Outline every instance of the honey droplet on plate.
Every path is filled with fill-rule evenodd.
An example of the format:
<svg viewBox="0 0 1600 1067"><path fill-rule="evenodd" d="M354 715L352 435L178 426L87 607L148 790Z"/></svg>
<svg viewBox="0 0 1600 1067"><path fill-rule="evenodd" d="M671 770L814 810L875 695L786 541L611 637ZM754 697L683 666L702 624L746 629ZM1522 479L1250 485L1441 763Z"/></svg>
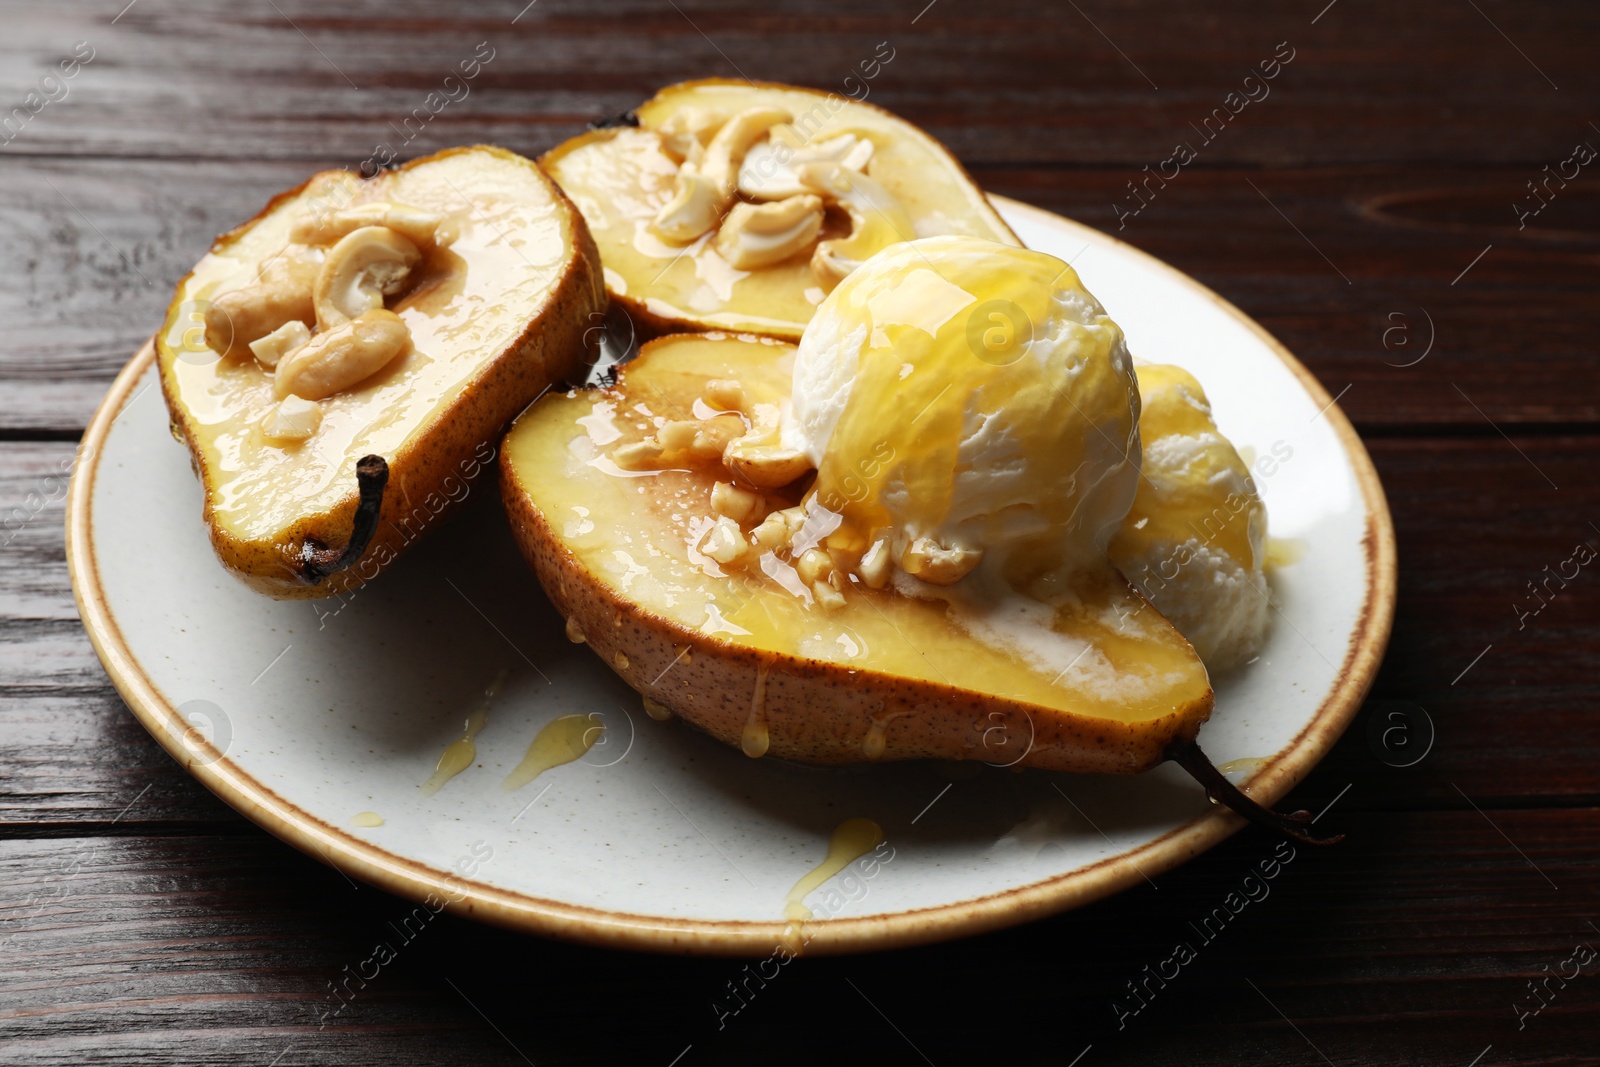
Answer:
<svg viewBox="0 0 1600 1067"><path fill-rule="evenodd" d="M506 791L513 791L526 785L551 768L575 761L588 752L599 739L606 728L597 715L571 714L559 717L546 724L535 736L520 763L504 780L503 787Z"/></svg>
<svg viewBox="0 0 1600 1067"><path fill-rule="evenodd" d="M645 695L643 699L643 705L646 712L652 719L659 721L666 721L673 717L672 711L663 704Z"/></svg>
<svg viewBox="0 0 1600 1067"><path fill-rule="evenodd" d="M383 826L385 822L382 816L375 812L369 811L362 811L351 818L351 825L362 828L370 828Z"/></svg>
<svg viewBox="0 0 1600 1067"><path fill-rule="evenodd" d="M784 947L797 956L805 944L804 923L813 918L813 912L803 904L806 897L857 859L876 848L885 839L881 827L873 821L865 818L852 818L838 825L831 835L827 853L822 863L798 881L786 896L783 915L787 923L782 936Z"/></svg>
<svg viewBox="0 0 1600 1067"><path fill-rule="evenodd" d="M419 786L424 795L433 796L451 779L472 765L477 757L475 738L487 726L490 704L499 695L509 671L503 668L486 689L481 702L467 717L462 736L451 742L440 755L433 774Z"/></svg>

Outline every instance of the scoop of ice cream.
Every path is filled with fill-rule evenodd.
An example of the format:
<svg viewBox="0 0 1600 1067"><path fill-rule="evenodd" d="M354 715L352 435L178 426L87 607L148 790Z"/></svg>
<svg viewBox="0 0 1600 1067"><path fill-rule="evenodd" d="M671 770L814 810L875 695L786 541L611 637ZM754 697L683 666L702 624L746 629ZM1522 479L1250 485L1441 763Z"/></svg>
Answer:
<svg viewBox="0 0 1600 1067"><path fill-rule="evenodd" d="M1220 671L1240 664L1256 654L1264 642L1269 614L1268 588L1264 573L1266 511L1246 466L1233 445L1218 430L1208 401L1198 382L1189 373L1172 366L1142 364L1136 369L1142 404L1143 473L1131 509L1110 547L1112 563L1183 633L1209 668Z"/></svg>
<svg viewBox="0 0 1600 1067"><path fill-rule="evenodd" d="M798 347L785 443L808 453L818 470L813 501L841 518L828 544L859 552L881 541L905 571L941 585L965 574L932 566L955 556L969 564L979 557L1001 566L1014 582L1079 562L1101 561L1132 500L1139 464L1138 394L1123 334L1067 264L1048 254L949 235L893 245L845 278L819 306Z"/></svg>

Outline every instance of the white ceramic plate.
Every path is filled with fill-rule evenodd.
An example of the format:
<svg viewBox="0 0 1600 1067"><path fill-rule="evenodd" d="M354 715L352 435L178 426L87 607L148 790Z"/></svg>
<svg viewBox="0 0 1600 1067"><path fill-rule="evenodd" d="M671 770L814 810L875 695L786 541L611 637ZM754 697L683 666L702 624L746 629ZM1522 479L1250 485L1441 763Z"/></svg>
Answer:
<svg viewBox="0 0 1600 1067"><path fill-rule="evenodd" d="M184 448L173 441L148 345L121 375L87 433L69 504L69 564L83 620L112 680L146 728L211 790L268 830L347 873L405 896L524 930L601 943L666 951L769 954L782 936L785 894L825 856L832 828L851 816L875 819L887 837L879 852L810 893L806 952L842 952L923 942L1010 924L1083 904L1155 875L1215 844L1241 825L1171 764L1139 777L1080 777L904 764L821 769L749 759L679 723L650 720L635 695L583 647L574 646L514 548L488 474L462 512L379 580L346 600L275 602L251 593L220 568L201 524L201 491ZM1103 233L1003 199L1000 209L1027 245L1070 259L1143 358L1186 366L1204 383L1224 433L1261 456L1292 453L1269 478L1258 475L1274 536L1303 541L1304 559L1275 573L1275 625L1259 662L1217 685L1216 711L1200 740L1216 762L1260 757L1249 791L1271 803L1303 777L1345 729L1374 676L1392 618L1395 555L1388 509L1369 459L1341 412L1302 367L1255 323L1191 279ZM607 728L589 754L510 794L500 785L543 723L566 713L595 713ZM511 674L478 739L476 762L430 798L419 789L487 685L503 667ZM378 812L383 826L353 826L360 812Z"/></svg>

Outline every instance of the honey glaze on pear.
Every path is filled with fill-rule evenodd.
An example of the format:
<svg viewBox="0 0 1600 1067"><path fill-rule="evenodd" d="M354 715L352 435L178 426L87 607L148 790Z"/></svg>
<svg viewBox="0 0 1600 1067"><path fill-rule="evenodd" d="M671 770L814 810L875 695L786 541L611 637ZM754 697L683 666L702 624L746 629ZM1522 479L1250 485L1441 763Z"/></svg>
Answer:
<svg viewBox="0 0 1600 1067"><path fill-rule="evenodd" d="M1181 637L1109 568L1083 576L1078 595L1092 610L1064 613L1056 624L1067 647L1097 649L1078 663L1047 671L1032 661L981 643L950 619L948 606L853 582L841 566L821 573L819 560L778 544L763 550L754 535L798 503L801 485L759 490L766 515L747 513L739 530L747 547L736 561L718 562L710 535L727 516L715 514L713 499L730 474L686 445L630 470L615 459L675 423L718 415L706 397L711 383L736 379L750 408L782 402L793 349L774 342L712 334L661 339L622 371L618 387L548 397L517 422L503 455L503 491L519 541L555 603L608 663L627 657L617 673L652 700L745 752L831 764L869 759L952 758L1087 771L1131 773L1160 762L1167 742L1192 736L1211 708L1205 671ZM840 597L830 608L824 589Z"/></svg>
<svg viewBox="0 0 1600 1067"><path fill-rule="evenodd" d="M709 79L666 87L635 110L632 124L608 125L562 144L540 160L584 213L600 249L612 298L649 332L677 329L727 329L797 339L830 288L871 254L893 243L936 234L965 234L1011 245L1021 244L952 155L928 134L878 107L817 90L779 84Z"/></svg>
<svg viewBox="0 0 1600 1067"><path fill-rule="evenodd" d="M584 335L605 306L598 258L579 214L532 162L502 149L481 147L443 152L366 180L344 171L327 172L273 200L258 218L221 238L181 284L156 341L163 388L177 433L189 445L205 487L205 516L214 547L225 566L257 591L284 598L318 597L346 591L373 577L465 497L497 452L497 433L517 411L551 384L575 373L587 357ZM369 256L324 295L350 322L325 318L315 300L278 328L310 318L320 335L370 316L393 315L408 341L359 380L320 379L328 389L280 390L276 374L310 346L251 337L286 313L283 308L261 313L233 344L215 307L235 305L286 257L320 263L355 232L311 233L320 219L378 224L419 249L403 285L391 292L383 265ZM359 462L375 456L389 472L367 544L357 543ZM417 215L436 219L437 241L417 228Z"/></svg>

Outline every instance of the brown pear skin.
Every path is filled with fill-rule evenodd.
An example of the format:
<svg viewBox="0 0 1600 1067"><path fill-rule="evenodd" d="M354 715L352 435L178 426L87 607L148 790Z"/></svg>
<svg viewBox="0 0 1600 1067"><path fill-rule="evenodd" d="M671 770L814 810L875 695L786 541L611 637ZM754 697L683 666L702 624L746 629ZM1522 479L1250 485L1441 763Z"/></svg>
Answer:
<svg viewBox="0 0 1600 1067"><path fill-rule="evenodd" d="M501 455L503 498L516 540L553 604L590 646L629 686L726 744L739 748L754 709L762 712L769 740L767 755L811 764L864 763L867 737L875 721L891 720L880 760L953 759L1084 773L1138 773L1164 761L1169 744L1193 740L1211 710L1212 695L1156 720L1122 723L1005 699L957 687L749 648L688 628L645 609L596 578L560 540L546 516L518 485L508 454ZM761 709L756 694L764 687Z"/></svg>

